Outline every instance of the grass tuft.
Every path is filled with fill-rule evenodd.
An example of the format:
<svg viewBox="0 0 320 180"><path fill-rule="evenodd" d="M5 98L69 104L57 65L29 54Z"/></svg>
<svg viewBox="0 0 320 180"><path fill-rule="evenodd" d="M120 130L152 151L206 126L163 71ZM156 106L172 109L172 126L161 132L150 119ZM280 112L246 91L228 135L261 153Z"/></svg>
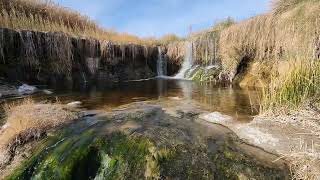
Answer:
<svg viewBox="0 0 320 180"><path fill-rule="evenodd" d="M16 143L20 144L24 142L24 138L30 135L35 132L42 133L50 129L58 126L64 123L68 122L77 118L77 114L68 109L63 105L58 103L52 104L37 103L30 99L25 99L18 103L6 104L4 107L6 117L6 121L5 125L1 128L0 133L0 149L5 149Z"/></svg>

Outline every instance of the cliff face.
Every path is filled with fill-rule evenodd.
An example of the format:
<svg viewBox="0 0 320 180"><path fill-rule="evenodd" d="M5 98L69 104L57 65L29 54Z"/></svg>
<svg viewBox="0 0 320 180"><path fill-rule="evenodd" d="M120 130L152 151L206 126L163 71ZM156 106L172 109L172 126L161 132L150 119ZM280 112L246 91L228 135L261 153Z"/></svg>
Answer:
<svg viewBox="0 0 320 180"><path fill-rule="evenodd" d="M76 82L81 82L97 80L110 81L122 81L149 78L156 76L156 66L158 55L158 48L154 46L147 46L128 44L123 45L92 39L87 39L71 37L63 33L40 32L26 31L18 31L2 28L0 30L0 76L12 80L16 80L54 85L58 83L65 82L69 83Z"/></svg>

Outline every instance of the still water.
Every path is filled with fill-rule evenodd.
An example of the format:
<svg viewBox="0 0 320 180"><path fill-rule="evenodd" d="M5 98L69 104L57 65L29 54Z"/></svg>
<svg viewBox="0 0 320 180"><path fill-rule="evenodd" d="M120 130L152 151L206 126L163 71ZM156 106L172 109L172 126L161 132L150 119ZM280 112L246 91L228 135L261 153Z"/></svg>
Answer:
<svg viewBox="0 0 320 180"><path fill-rule="evenodd" d="M57 97L62 101L66 102L77 101L81 101L84 107L90 110L99 109L107 107L111 108L130 103L135 102L155 100L164 100L169 98L181 101L192 100L200 104L205 110L214 112L217 111L231 116L240 121L246 121L251 120L254 115L257 115L259 108L259 92L255 90L245 89L228 85L205 84L201 84L190 81L159 78L155 79L117 83L108 83L102 82L91 85L86 85L75 87L71 90L62 90L55 92L52 98Z"/></svg>

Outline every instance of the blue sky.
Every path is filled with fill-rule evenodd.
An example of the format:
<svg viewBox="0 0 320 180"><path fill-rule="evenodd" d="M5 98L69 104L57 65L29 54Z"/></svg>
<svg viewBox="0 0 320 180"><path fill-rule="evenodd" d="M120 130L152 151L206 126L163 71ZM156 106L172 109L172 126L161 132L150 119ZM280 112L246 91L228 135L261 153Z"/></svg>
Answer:
<svg viewBox="0 0 320 180"><path fill-rule="evenodd" d="M121 32L126 32L143 37L148 37L153 36L158 37L170 33L174 33L180 36L185 36L188 31L188 27L192 26L193 31L197 31L203 29L208 28L216 22L220 21L230 16L237 20L241 20L268 11L270 0L53 0L63 6L76 10L90 17L99 23L103 27Z"/></svg>

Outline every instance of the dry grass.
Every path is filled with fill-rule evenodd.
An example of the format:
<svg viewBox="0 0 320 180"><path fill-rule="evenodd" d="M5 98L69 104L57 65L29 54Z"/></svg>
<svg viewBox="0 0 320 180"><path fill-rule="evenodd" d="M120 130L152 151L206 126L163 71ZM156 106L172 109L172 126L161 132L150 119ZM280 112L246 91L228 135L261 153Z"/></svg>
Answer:
<svg viewBox="0 0 320 180"><path fill-rule="evenodd" d="M136 36L125 33L118 33L114 31L105 29L99 26L93 21L77 12L67 8L58 5L48 0L0 0L0 26L17 30L29 30L45 32L63 32L73 36L77 36L96 39L116 42L121 43L148 44L158 43L158 40L153 38L143 39Z"/></svg>
<svg viewBox="0 0 320 180"><path fill-rule="evenodd" d="M174 42L181 41L182 39L176 35L174 34L167 34L165 35L159 39L159 43L165 45L167 45Z"/></svg>
<svg viewBox="0 0 320 180"><path fill-rule="evenodd" d="M277 122L284 124L283 128L287 125L295 127L289 135L289 136L293 136L296 142L292 142L292 144L300 144L293 147L288 147L288 152L282 153L282 158L289 162L290 168L292 175L292 179L296 179L317 180L320 178L320 114L319 107L312 104L310 105L305 104L300 110L292 110L288 111L288 109L284 110L285 113L280 113L268 112L264 114L267 122L270 119Z"/></svg>
<svg viewBox="0 0 320 180"><path fill-rule="evenodd" d="M48 130L75 119L77 118L77 114L68 109L63 105L58 103L52 104L35 103L32 99L27 99L18 103L8 104L4 106L6 117L6 124L2 128L0 132L0 149L5 149L9 147L14 144L19 143L24 141L24 136L29 136L29 133L43 133Z"/></svg>
<svg viewBox="0 0 320 180"><path fill-rule="evenodd" d="M226 67L226 71L232 76L236 74L236 70L242 60L246 58L251 60L260 61L288 61L292 59L296 60L297 59L311 60L319 57L319 42L320 30L319 26L320 18L317 13L320 11L320 3L310 0L311 1L306 0L291 8L279 14L269 13L252 18L234 25L222 32L220 41L222 64ZM280 5L276 3L275 5L275 9ZM288 2L291 0L287 0L283 2Z"/></svg>
<svg viewBox="0 0 320 180"><path fill-rule="evenodd" d="M305 3L316 2L318 1L316 0L273 0L272 2L273 8L273 12L276 14L280 14L282 13L290 10Z"/></svg>
<svg viewBox="0 0 320 180"><path fill-rule="evenodd" d="M171 43L170 43L166 46L167 48L167 54L170 58L170 59L169 63L182 64L186 53L186 41L176 41Z"/></svg>
<svg viewBox="0 0 320 180"><path fill-rule="evenodd" d="M292 178L295 179L316 180L320 179L320 152L317 151L312 148L314 147L310 147L305 143L301 143L301 145L300 149L295 150L290 154L285 156L285 158L289 160L290 164L290 168L292 173Z"/></svg>
<svg viewBox="0 0 320 180"><path fill-rule="evenodd" d="M251 64L251 62L268 62L270 71L274 71L276 73L269 73L270 76L260 80L263 81L271 82L271 89L266 96L272 96L271 100L278 101L273 103L278 104L290 103L297 104L306 98L315 95L314 91L318 90L319 86L317 77L313 77L319 75L318 65L314 62L319 61L320 55L320 16L317 15L320 10L320 2L311 0L298 1L294 0L282 0L274 2L274 12L254 17L248 20L241 22L226 29L221 34L219 45L220 49L220 54L225 73L232 79L237 75L240 67L244 64ZM288 62L292 66L285 72L279 72L283 70L276 66L284 62ZM279 74L285 74L280 77ZM274 98L276 96L281 99Z"/></svg>
<svg viewBox="0 0 320 180"><path fill-rule="evenodd" d="M189 41L193 41L193 59L196 64L200 64L208 66L211 65L216 65L220 63L219 51L220 49L219 45L220 33L224 30L233 25L235 22L232 18L229 18L217 23L213 26L207 30L191 34Z"/></svg>

